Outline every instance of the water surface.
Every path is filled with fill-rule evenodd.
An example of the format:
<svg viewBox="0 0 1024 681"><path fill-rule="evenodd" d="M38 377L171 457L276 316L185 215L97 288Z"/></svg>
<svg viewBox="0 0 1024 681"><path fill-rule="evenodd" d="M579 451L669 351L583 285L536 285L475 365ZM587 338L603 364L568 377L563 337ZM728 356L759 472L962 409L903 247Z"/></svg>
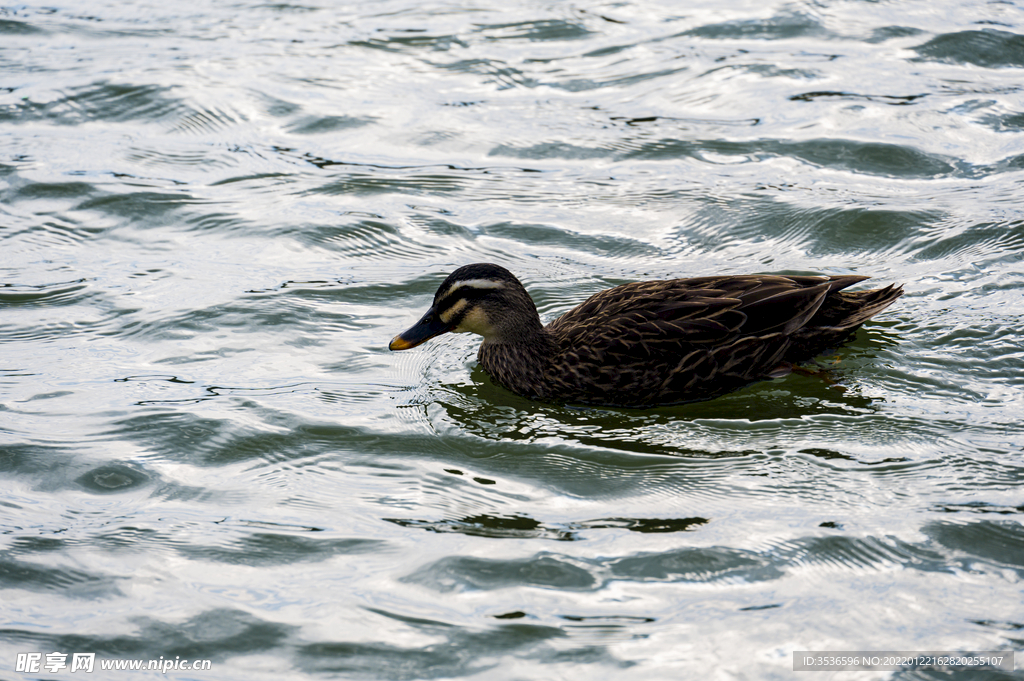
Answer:
<svg viewBox="0 0 1024 681"><path fill-rule="evenodd" d="M117 672L118 678L243 679L565 679L793 678L793 650L1021 650L1024 646L1024 351L1024 9L1011 2L577 2L171 3L78 1L0 7L0 677L80 679L84 672L15 672L18 652L95 653L98 659L211 659L211 671ZM501 263L523 279L547 321L604 287L641 279L747 272L854 272L905 285L906 295L843 347L815 360L817 372L760 383L710 402L644 411L575 408L529 402L495 386L475 362L476 338L448 335L407 353L388 353L387 340L419 317L448 271L477 260ZM983 678L909 669L857 678Z"/></svg>

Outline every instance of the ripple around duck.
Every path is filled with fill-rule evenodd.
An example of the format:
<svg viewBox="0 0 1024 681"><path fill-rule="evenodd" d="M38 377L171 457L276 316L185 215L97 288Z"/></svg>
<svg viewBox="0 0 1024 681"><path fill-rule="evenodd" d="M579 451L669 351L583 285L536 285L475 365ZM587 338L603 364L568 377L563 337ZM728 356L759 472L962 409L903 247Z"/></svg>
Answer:
<svg viewBox="0 0 1024 681"><path fill-rule="evenodd" d="M472 372L470 383L448 384L445 390L431 389L426 402L433 406L423 414L441 432L452 430L470 433L488 440L539 444L553 437L588 447L646 454L706 457L735 456L757 451L759 446L778 446L780 432L795 420L799 427L792 433L798 442L800 429L828 428L827 424L810 421L816 416L829 416L862 418L879 410L874 399L837 386L829 374L804 376L796 374L786 378L755 384L713 401L649 410L618 410L606 408L575 408L538 404L514 395L495 385L478 365ZM713 419L743 431L745 446L736 447L735 433L728 429L720 435L702 425L702 419ZM751 431L763 428L767 431L763 437L753 440Z"/></svg>
<svg viewBox="0 0 1024 681"><path fill-rule="evenodd" d="M502 427L505 435L496 439L468 437L466 421L449 427L441 416L455 411L435 406L424 416L441 437L436 454L452 462L463 456L473 458L490 476L518 480L572 496L596 499L642 499L682 505L683 515L704 515L716 512L722 506L715 496L734 492L750 497L773 498L782 488L794 499L848 510L863 503L864 496L875 496L881 483L885 498L914 498L942 491L962 491L973 487L1004 491L1020 481L1020 467L971 463L980 447L1004 455L1005 425L978 429L955 440L940 435L948 425L925 419L894 419L890 413L846 416L824 415L777 420L679 419L670 417L606 414L596 410L552 410L544 417L535 404L531 413L516 421L514 411L499 409L467 419L471 427L483 421ZM529 477L509 467L519 451L533 451L543 447L543 459L533 460ZM537 435L535 422L550 419L550 435Z"/></svg>

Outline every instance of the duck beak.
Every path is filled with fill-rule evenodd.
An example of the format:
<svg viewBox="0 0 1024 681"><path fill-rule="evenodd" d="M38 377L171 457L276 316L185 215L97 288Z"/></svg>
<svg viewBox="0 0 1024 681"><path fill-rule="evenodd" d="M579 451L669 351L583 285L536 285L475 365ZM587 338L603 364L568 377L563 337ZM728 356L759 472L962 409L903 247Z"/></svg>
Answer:
<svg viewBox="0 0 1024 681"><path fill-rule="evenodd" d="M389 350L396 351L410 349L434 337L451 330L451 326L442 321L432 306L415 325L393 338L389 345Z"/></svg>

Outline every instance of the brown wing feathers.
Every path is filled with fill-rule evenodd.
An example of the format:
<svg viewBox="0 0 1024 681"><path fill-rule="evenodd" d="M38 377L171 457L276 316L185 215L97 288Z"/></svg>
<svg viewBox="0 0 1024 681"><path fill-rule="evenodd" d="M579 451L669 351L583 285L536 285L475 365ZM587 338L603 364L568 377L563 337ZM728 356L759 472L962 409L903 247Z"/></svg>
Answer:
<svg viewBox="0 0 1024 681"><path fill-rule="evenodd" d="M822 277L803 277L798 280L776 276L750 277L710 278L629 284L598 293L579 306L548 325L547 330L555 335L571 337L580 342L591 333L618 331L653 341L663 338L684 342L716 342L732 334L753 335L776 331L789 334L805 325L819 309L829 293L855 281L834 282Z"/></svg>
<svg viewBox="0 0 1024 681"><path fill-rule="evenodd" d="M802 361L842 341L850 332L896 299L902 291L891 286L885 289L848 293L839 291L868 277L851 275L838 277L753 275L737 277L720 277L628 284L601 292L545 327L561 346L572 351L575 362L596 367L592 373L579 367L573 371L609 389L630 383L646 397L633 396L644 403L713 396L772 373L781 363ZM648 377L658 377L653 384L645 383Z"/></svg>

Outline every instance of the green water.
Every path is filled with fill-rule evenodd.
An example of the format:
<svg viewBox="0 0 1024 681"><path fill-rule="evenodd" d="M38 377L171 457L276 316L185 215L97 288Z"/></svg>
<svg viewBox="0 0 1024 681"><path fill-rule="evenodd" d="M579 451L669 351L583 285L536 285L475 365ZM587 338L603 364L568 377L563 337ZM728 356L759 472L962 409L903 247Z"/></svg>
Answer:
<svg viewBox="0 0 1024 681"><path fill-rule="evenodd" d="M1024 210L1024 7L1010 2L633 2L117 3L78 1L0 7L0 679L88 678L69 667L74 653L94 653L97 678L252 679L711 679L826 678L827 674L793 671L794 650L1012 651L1024 649ZM869 274L872 285L903 283L907 294L838 350L817 359L819 371L761 383L709 402L643 411L575 408L529 402L497 387L475 363L477 339L449 334L408 352L388 353L387 341L418 318L449 271L469 262L498 262L524 280L546 322L607 286L644 279L756 272ZM100 671L101 660L210 660L210 670ZM856 678L1020 678L1021 672L913 670L860 672ZM19 671L27 653L66 653L68 668Z"/></svg>

